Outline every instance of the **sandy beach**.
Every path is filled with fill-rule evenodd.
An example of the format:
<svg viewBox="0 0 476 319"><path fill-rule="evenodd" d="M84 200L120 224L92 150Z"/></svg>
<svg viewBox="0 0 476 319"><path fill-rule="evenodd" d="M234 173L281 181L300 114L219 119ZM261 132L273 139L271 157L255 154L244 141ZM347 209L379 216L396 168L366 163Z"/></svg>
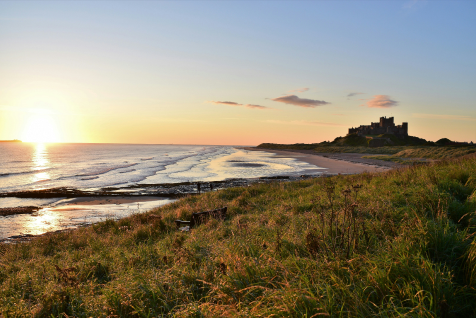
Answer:
<svg viewBox="0 0 476 319"><path fill-rule="evenodd" d="M10 206L0 209L0 214L5 220L5 224L0 226L0 238L6 238L16 236L22 239L26 236L38 235L44 233L72 228L97 222L108 218L119 219L136 212L143 212L172 202L184 194L197 194L197 184L188 182L175 185L164 184L146 185L135 188L127 189L128 194L114 194L114 190L97 192L91 192L91 197L83 191L71 189L54 189L37 194L33 192L32 197L43 195L47 198L59 198L53 204L17 207ZM272 158L295 159L318 167L294 173L287 172L285 176L260 177L222 180L224 181L202 182L202 192L206 192L226 188L252 184L273 182L278 180L285 181L300 179L302 174L308 176L325 174L356 174L364 172L382 172L392 168L390 163L366 159L362 159L363 154L316 154L311 151L273 150L260 149L252 147L240 148L252 152L259 151L268 153ZM225 171L238 167L244 169L253 169L267 166L267 162L258 162L254 159L247 162L246 155L242 158L226 157L220 162L214 164L219 166L215 171ZM132 195L132 193L141 193L142 196ZM78 192L78 196L74 196L74 191ZM281 165L274 162L274 166Z"/></svg>
<svg viewBox="0 0 476 319"><path fill-rule="evenodd" d="M366 172L382 172L400 166L399 164L375 160L363 159L361 157L367 154L328 154L318 155L312 151L301 150L273 150L250 147L246 147L245 150L254 151L260 151L274 153L276 157L289 157L315 165L324 168L320 170L324 173L333 174L356 174Z"/></svg>

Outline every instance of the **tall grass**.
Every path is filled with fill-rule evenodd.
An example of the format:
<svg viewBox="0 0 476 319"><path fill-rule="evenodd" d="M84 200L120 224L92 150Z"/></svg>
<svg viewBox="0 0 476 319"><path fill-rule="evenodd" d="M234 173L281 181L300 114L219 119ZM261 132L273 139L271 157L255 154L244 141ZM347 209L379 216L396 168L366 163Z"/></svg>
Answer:
<svg viewBox="0 0 476 319"><path fill-rule="evenodd" d="M472 146L397 146L399 145L391 146L375 147L342 145L328 144L292 144L288 145L282 144L269 144L265 143L258 146L258 148L271 149L308 150L312 150L318 153L349 153L372 154L379 154L394 155L386 157L384 156L366 157L370 158L401 162L406 162L404 158L448 159L454 158L470 154L476 153L476 148Z"/></svg>
<svg viewBox="0 0 476 319"><path fill-rule="evenodd" d="M476 252L474 234L476 222L476 158L470 157L372 174L368 173L350 176L338 176L293 182L255 185L192 196L152 211L116 221L110 220L66 233L48 235L31 242L0 247L0 315L11 317L51 316L190 317L309 317L322 316L341 317L476 316ZM187 219L195 212L218 208L228 205L229 219L225 221L211 220L187 233L177 232L173 220Z"/></svg>
<svg viewBox="0 0 476 319"><path fill-rule="evenodd" d="M402 150L394 155L398 157L415 158L445 159L454 158L474 153L476 152L476 147L454 147L448 146L446 147L422 147L410 149Z"/></svg>

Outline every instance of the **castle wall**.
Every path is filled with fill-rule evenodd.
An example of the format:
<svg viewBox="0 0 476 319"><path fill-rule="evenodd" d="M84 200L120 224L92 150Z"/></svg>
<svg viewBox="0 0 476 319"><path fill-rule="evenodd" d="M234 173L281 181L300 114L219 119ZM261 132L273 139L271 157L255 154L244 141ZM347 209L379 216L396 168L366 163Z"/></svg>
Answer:
<svg viewBox="0 0 476 319"><path fill-rule="evenodd" d="M369 125L362 125L357 128L349 128L349 134L356 133L360 135L375 135L386 134L386 133L390 134L394 134L408 136L408 123L404 121L401 125L395 126L393 117L388 118L384 117L381 117L379 122L373 122Z"/></svg>

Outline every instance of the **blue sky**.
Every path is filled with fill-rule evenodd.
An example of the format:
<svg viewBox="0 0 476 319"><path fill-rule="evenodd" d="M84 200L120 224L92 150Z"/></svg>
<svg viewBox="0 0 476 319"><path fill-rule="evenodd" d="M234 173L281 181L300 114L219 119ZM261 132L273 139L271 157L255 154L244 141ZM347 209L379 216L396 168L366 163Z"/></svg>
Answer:
<svg viewBox="0 0 476 319"><path fill-rule="evenodd" d="M378 121L379 116L394 116L397 123L409 122L409 134L433 140L444 137L461 141L476 141L476 109L473 98L476 81L476 1L133 1L24 1L1 1L0 9L0 139L16 138L32 110L41 109L51 113L65 142L185 143L204 144L238 144L318 142L345 135L348 127ZM306 105L305 100L326 102Z"/></svg>

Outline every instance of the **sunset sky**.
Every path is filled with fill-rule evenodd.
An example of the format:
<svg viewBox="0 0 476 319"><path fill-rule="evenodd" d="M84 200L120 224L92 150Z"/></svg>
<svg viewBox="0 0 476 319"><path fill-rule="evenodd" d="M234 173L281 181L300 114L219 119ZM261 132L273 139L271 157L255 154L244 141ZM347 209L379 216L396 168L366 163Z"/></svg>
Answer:
<svg viewBox="0 0 476 319"><path fill-rule="evenodd" d="M264 142L285 143L314 143L345 135L349 127L378 121L380 116L394 116L396 124L409 122L409 134L434 141L446 137L452 140L476 142L476 1L173 1L0 1L0 140L15 139L61 142L254 145Z"/></svg>

